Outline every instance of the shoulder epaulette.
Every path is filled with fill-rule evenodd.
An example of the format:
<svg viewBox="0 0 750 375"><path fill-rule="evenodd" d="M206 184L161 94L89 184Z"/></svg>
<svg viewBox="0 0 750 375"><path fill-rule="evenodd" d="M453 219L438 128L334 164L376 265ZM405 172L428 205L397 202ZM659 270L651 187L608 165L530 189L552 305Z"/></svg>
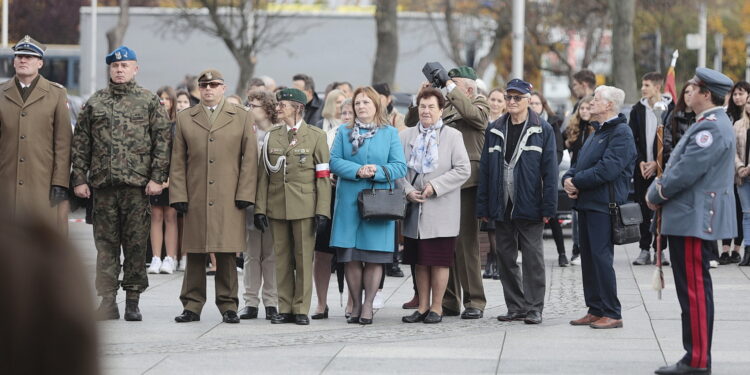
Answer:
<svg viewBox="0 0 750 375"><path fill-rule="evenodd" d="M50 81L49 82L50 84L61 89L65 89L66 88L62 85L56 82Z"/></svg>

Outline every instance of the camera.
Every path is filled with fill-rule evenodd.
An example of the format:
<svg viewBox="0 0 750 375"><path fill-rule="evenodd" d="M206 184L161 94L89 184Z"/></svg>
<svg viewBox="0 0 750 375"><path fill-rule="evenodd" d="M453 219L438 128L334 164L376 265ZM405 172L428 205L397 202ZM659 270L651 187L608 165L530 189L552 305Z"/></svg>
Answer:
<svg viewBox="0 0 750 375"><path fill-rule="evenodd" d="M450 78L446 70L440 63L436 62L429 62L424 65L422 70L423 74L432 85L434 87L439 88L443 88L446 86L446 82L451 79Z"/></svg>

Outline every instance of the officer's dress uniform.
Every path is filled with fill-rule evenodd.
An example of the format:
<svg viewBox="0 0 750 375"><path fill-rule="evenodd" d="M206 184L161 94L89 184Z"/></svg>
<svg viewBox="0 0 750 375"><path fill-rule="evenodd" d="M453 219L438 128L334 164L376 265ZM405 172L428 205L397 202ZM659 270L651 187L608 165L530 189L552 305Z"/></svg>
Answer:
<svg viewBox="0 0 750 375"><path fill-rule="evenodd" d="M314 216L320 215L330 218L330 203L331 195L330 172L328 164L330 156L325 132L300 120L292 129L285 125L277 126L269 130L260 162L264 170L259 173L255 214L263 214L269 218L274 244L279 314L308 315L312 296L312 264L315 241Z"/></svg>
<svg viewBox="0 0 750 375"><path fill-rule="evenodd" d="M53 186L68 189L70 174L70 152L72 133L67 105L67 93L64 87L39 75L29 85L24 87L17 77L0 84L0 157L0 207L12 216L31 215L51 225L57 222L57 209L50 203L50 193ZM16 54L28 54L42 58L44 48L27 36L14 47Z"/></svg>
<svg viewBox="0 0 750 375"><path fill-rule="evenodd" d="M736 237L737 231L733 188L734 178L734 160L736 140L731 122L722 107L714 107L698 115L698 121L688 129L672 153L663 175L652 184L648 191L648 198L651 203L662 205L662 220L661 233L668 236L673 274L678 298L682 311L682 324L683 346L687 352L680 362L695 368L711 368L711 348L714 314L712 282L709 270L710 249L706 247L705 242Z"/></svg>
<svg viewBox="0 0 750 375"><path fill-rule="evenodd" d="M92 188L94 237L97 250L97 272L95 284L99 296L112 297L117 293L120 268L120 248L122 245L124 256L122 289L128 292L142 293L148 285L145 263L145 256L150 227L150 205L144 189L150 180L160 184L166 180L169 167L171 140L171 128L159 99L155 94L139 86L133 81L117 84L110 81L108 88L97 91L88 101L79 115L73 141L72 166L72 186L87 184Z"/></svg>
<svg viewBox="0 0 750 375"><path fill-rule="evenodd" d="M199 315L206 301L206 258L209 253L216 253L217 271L215 278L216 304L222 314L228 311L238 311L238 282L235 259L235 253L245 251L245 233L246 211L236 207L236 201L254 202L255 198L257 163L257 145L252 116L245 108L222 100L212 111L201 103L178 113L170 172L170 203L187 202L188 210L184 217L184 228L182 236L182 250L188 254L188 262L180 296L184 309Z"/></svg>

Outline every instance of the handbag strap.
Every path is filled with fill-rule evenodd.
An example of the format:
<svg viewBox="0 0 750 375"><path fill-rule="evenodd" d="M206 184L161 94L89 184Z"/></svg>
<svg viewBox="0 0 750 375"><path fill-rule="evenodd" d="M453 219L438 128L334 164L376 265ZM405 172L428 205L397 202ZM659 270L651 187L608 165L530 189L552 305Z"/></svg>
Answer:
<svg viewBox="0 0 750 375"><path fill-rule="evenodd" d="M613 184L614 183L610 182L608 183L609 197L609 208L610 212L613 212L613 210L616 210L617 206L615 199Z"/></svg>
<svg viewBox="0 0 750 375"><path fill-rule="evenodd" d="M388 169L383 166L381 166L384 172L387 181L389 186L389 191L393 192L393 186L390 174L388 170ZM373 175L372 180L371 189L374 193L376 183Z"/></svg>

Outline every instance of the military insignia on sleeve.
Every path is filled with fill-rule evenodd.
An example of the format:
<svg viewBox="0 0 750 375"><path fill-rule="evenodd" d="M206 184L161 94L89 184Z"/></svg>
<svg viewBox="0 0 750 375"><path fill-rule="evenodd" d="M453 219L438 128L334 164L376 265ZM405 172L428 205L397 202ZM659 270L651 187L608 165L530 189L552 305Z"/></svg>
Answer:
<svg viewBox="0 0 750 375"><path fill-rule="evenodd" d="M713 143L713 139L712 135L709 131L705 130L704 131L700 131L695 137L696 143L699 147L704 148L708 147L709 146Z"/></svg>
<svg viewBox="0 0 750 375"><path fill-rule="evenodd" d="M708 115L705 119L709 121L716 121L717 119L716 115L712 113L713 114Z"/></svg>

